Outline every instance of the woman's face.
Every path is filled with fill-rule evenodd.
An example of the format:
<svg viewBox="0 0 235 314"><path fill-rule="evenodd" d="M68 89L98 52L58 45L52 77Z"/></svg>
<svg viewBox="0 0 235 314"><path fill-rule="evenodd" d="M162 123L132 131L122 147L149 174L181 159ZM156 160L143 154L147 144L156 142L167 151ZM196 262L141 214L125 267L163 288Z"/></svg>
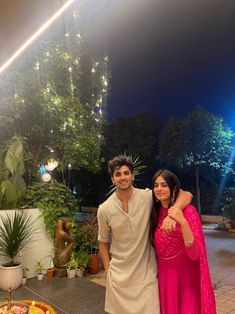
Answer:
<svg viewBox="0 0 235 314"><path fill-rule="evenodd" d="M159 200L164 207L168 207L168 206L170 199L170 189L167 183L163 177L162 176L158 176L155 181L154 186L154 194L157 200Z"/></svg>

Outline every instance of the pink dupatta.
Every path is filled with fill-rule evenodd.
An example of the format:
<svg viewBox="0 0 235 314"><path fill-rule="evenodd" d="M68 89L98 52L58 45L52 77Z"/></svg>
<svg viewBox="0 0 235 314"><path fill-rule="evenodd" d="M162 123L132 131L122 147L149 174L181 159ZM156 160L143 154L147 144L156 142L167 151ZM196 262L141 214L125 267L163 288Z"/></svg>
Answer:
<svg viewBox="0 0 235 314"><path fill-rule="evenodd" d="M166 258L171 258L178 255L184 250L190 259L195 259L199 252L200 264L200 276L201 304L202 314L215 314L216 310L214 294L210 277L205 244L204 236L202 228L200 219L195 207L189 204L183 211L185 217L194 235L195 239L194 244L190 247L185 247L180 225L178 223L175 230L168 234L161 231L160 228L164 219L167 215L167 209L163 208L160 209L160 215L158 223L158 228L155 234L155 241L157 241L155 248L157 255Z"/></svg>

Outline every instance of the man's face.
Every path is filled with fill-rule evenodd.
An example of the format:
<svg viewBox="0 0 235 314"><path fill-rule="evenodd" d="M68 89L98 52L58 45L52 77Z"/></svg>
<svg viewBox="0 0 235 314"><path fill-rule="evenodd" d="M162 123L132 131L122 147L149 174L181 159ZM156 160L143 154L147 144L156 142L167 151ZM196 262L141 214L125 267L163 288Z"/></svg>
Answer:
<svg viewBox="0 0 235 314"><path fill-rule="evenodd" d="M116 168L111 179L112 179L113 184L115 185L117 189L122 190L126 190L130 188L131 187L134 180L134 175L133 175L128 167L124 165L119 168Z"/></svg>

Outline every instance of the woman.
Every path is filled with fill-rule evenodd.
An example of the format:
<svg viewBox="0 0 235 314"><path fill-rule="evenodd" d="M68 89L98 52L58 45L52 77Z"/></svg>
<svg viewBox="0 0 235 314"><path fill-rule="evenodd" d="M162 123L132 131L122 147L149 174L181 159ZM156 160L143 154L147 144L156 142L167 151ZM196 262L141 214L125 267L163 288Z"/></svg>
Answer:
<svg viewBox="0 0 235 314"><path fill-rule="evenodd" d="M216 314L215 301L208 266L206 254L205 243L202 229L200 219L194 206L189 205L182 211L174 207L170 209L178 195L180 187L180 183L177 177L171 172L167 170L160 170L154 175L152 183L153 205L151 220L151 234L158 262L158 274L160 294L161 314ZM165 233L161 228L163 220L168 215L177 222L175 230L169 233Z"/></svg>

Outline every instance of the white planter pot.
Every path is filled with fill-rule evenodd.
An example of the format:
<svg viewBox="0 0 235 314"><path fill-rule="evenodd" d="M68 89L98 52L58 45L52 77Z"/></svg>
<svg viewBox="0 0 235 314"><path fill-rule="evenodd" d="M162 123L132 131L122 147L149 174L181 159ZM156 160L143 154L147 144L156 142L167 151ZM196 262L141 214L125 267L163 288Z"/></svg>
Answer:
<svg viewBox="0 0 235 314"><path fill-rule="evenodd" d="M29 268L29 271L27 273L27 278L34 278L37 274L35 266L37 260L41 260L45 265L49 264L49 259L48 257L51 253L54 246L53 241L47 232L45 226L42 215L40 209L27 209L21 210L33 216L33 218L37 219L36 226L38 230L33 236L32 241L22 251L22 256L18 257L20 262L25 267ZM15 210L1 210L1 216L6 216L6 213L10 215L14 214ZM0 255L0 264L3 264L6 260ZM0 275L0 281L1 279L1 273ZM0 223L1 226L1 220Z"/></svg>
<svg viewBox="0 0 235 314"><path fill-rule="evenodd" d="M68 269L67 270L67 277L71 279L71 278L75 278L76 273L76 269L70 269L72 270Z"/></svg>
<svg viewBox="0 0 235 314"><path fill-rule="evenodd" d="M25 285L27 281L27 279L28 278L24 277L22 279L22 285Z"/></svg>
<svg viewBox="0 0 235 314"><path fill-rule="evenodd" d="M37 274L37 276L38 280L42 280L44 276L44 274L42 273L41 273Z"/></svg>
<svg viewBox="0 0 235 314"><path fill-rule="evenodd" d="M0 288L3 290L8 291L10 287L12 291L18 288L22 283L23 274L22 269L22 264L18 264L20 265L7 267L3 266L0 266Z"/></svg>
<svg viewBox="0 0 235 314"><path fill-rule="evenodd" d="M79 277L83 277L84 273L84 270L82 270L78 268L76 270L76 276Z"/></svg>

